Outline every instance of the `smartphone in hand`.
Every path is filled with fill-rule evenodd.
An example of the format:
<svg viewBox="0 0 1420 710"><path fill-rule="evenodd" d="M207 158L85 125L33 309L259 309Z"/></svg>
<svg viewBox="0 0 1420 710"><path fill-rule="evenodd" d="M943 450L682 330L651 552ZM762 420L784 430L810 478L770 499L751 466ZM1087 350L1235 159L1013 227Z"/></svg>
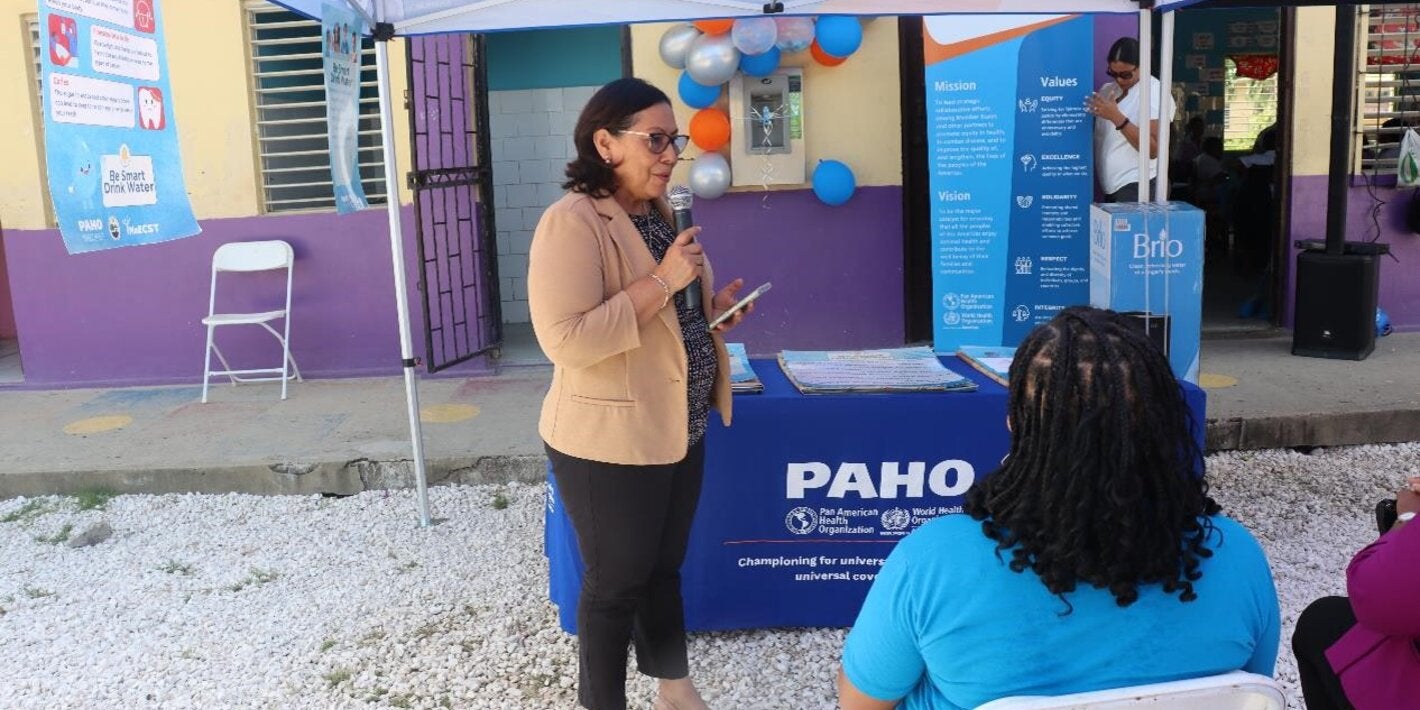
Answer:
<svg viewBox="0 0 1420 710"><path fill-rule="evenodd" d="M772 283L766 282L744 297L709 323L707 327L712 332L717 326L725 322L742 310L764 293L771 289Z"/></svg>

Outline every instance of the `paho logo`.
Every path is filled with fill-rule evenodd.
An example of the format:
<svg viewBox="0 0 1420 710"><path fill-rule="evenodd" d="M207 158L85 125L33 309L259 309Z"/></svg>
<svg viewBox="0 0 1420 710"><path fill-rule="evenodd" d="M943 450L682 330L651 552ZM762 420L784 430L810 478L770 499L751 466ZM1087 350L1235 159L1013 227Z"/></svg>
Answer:
<svg viewBox="0 0 1420 710"><path fill-rule="evenodd" d="M786 499L804 499L807 491L827 488L826 498L845 498L851 493L862 499L923 498L925 489L940 497L953 497L963 495L975 482L975 472L971 464L962 460L945 460L928 469L928 463L918 461L903 463L894 461L879 463L876 480L867 463L843 462L835 469L822 462L788 463L786 470Z"/></svg>
<svg viewBox="0 0 1420 710"><path fill-rule="evenodd" d="M786 528L792 533L798 535L808 535L816 529L818 520L817 515L812 508L804 507L796 507L789 511L785 518Z"/></svg>

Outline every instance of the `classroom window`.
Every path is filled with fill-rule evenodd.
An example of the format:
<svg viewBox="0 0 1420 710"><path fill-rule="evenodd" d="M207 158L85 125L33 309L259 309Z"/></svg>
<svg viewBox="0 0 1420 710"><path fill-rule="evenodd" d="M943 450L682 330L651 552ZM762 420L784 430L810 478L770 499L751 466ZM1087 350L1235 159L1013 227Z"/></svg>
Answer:
<svg viewBox="0 0 1420 710"><path fill-rule="evenodd" d="M263 206L267 212L330 209L335 208L330 163L320 24L262 0L246 5L253 76L252 85ZM370 204L385 202L385 187L373 42L367 37L362 42L362 60L359 134L359 164L363 187Z"/></svg>
<svg viewBox="0 0 1420 710"><path fill-rule="evenodd" d="M1278 78L1276 72L1264 80L1239 76L1237 62L1230 57L1225 59L1224 104L1224 124L1223 137L1225 150L1250 152L1259 133L1276 122L1278 105Z"/></svg>
<svg viewBox="0 0 1420 710"><path fill-rule="evenodd" d="M37 151L46 224L52 227L58 223L49 195L45 149L43 140L44 134L44 112L41 41L38 14L27 14L22 17L30 51L30 68L33 72L33 117L35 128L35 134L39 139Z"/></svg>
<svg viewBox="0 0 1420 710"><path fill-rule="evenodd" d="M1369 174L1395 173L1400 141L1406 129L1420 125L1420 4L1371 5L1359 18L1361 37L1358 54L1358 106L1356 132L1360 144L1357 153L1357 165L1360 171Z"/></svg>

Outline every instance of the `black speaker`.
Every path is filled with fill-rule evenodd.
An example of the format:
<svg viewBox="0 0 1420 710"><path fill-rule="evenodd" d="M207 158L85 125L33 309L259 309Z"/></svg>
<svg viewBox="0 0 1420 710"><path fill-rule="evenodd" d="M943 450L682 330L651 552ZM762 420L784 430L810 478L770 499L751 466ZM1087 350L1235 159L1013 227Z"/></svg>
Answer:
<svg viewBox="0 0 1420 710"><path fill-rule="evenodd" d="M1303 251L1297 257L1296 300L1292 354L1300 356L1355 360L1365 359L1374 349L1376 312L1378 301L1379 259L1376 253L1356 253L1330 254L1319 251Z"/></svg>
<svg viewBox="0 0 1420 710"><path fill-rule="evenodd" d="M1127 311L1119 314L1129 318L1139 332L1146 334L1149 338L1160 350L1167 359L1170 355L1171 335L1171 316L1164 314L1159 314L1143 311Z"/></svg>

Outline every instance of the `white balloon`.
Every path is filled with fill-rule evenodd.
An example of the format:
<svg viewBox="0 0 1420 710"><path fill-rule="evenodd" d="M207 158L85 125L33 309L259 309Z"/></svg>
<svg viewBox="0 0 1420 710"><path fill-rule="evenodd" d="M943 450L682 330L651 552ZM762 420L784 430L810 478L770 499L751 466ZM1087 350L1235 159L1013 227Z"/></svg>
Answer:
<svg viewBox="0 0 1420 710"><path fill-rule="evenodd" d="M813 42L815 35L815 28L813 20L808 17L784 17L775 19L777 27L777 45L785 54L792 54L807 50Z"/></svg>
<svg viewBox="0 0 1420 710"><path fill-rule="evenodd" d="M676 69L684 69L688 53L693 42L702 33L690 24L681 24L669 28L663 35L660 41L659 48L660 56L666 64Z"/></svg>
<svg viewBox="0 0 1420 710"><path fill-rule="evenodd" d="M691 190L698 197L705 199L715 199L726 193L730 186L732 175L730 165L720 153L706 153L697 157L692 164L688 174Z"/></svg>
<svg viewBox="0 0 1420 710"><path fill-rule="evenodd" d="M772 17L749 17L735 20L731 32L732 41L736 48L746 55L758 55L768 51L775 46L777 38L777 25Z"/></svg>
<svg viewBox="0 0 1420 710"><path fill-rule="evenodd" d="M730 80L738 68L741 53L734 47L731 37L727 34L721 35L702 35L693 41L686 59L686 69L695 81L704 86L717 86Z"/></svg>

